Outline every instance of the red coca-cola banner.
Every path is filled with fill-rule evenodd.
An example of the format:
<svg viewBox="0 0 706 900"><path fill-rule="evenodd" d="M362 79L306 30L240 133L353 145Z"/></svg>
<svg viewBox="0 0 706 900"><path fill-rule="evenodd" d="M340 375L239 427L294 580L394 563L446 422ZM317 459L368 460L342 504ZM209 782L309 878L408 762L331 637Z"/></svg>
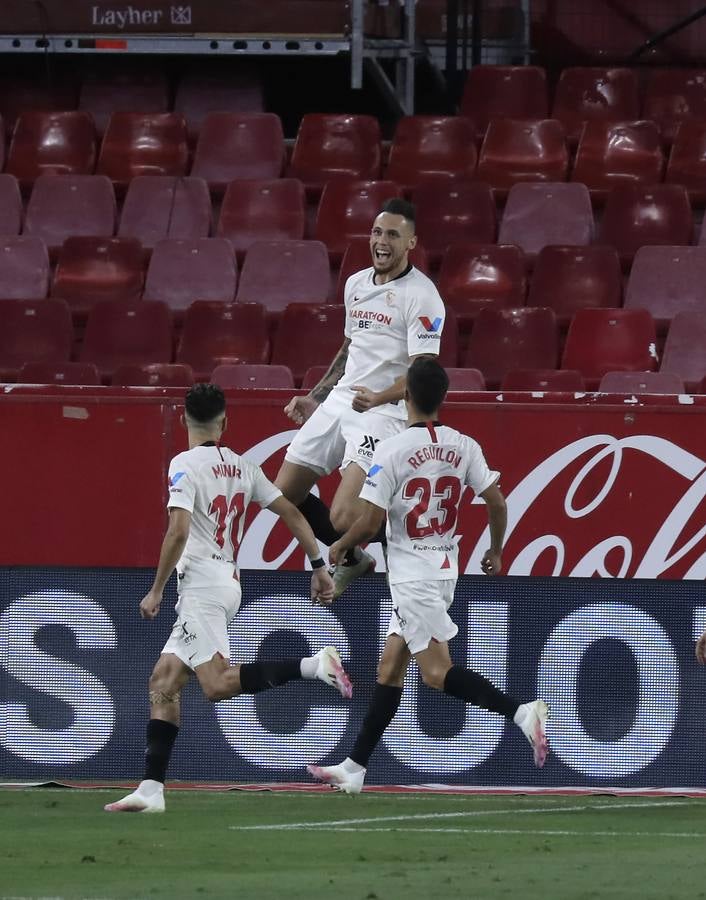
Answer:
<svg viewBox="0 0 706 900"><path fill-rule="evenodd" d="M595 395L499 396L475 394L471 400L459 394L444 410L444 421L478 439L491 466L500 470L509 516L504 562L506 574L695 579L706 578L706 397L636 399ZM0 565L154 566L163 532L167 459L185 447L178 393L157 390L77 389L17 389L0 396L0 457L5 485L5 533L0 548ZM229 423L226 442L275 475L294 430L282 411L287 392L234 392L229 398ZM304 563L286 531L270 512L251 509L240 558L242 568L291 568ZM488 540L484 505L468 497L459 520L460 572L476 573ZM321 482L322 495L329 500L336 486L337 474Z"/></svg>

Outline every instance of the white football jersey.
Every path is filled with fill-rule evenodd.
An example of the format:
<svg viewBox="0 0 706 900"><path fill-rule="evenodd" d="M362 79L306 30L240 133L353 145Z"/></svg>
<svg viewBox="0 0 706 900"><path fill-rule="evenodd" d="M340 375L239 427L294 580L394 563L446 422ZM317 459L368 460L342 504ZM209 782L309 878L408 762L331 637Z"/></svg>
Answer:
<svg viewBox="0 0 706 900"><path fill-rule="evenodd" d="M383 285L375 285L373 278L375 272L373 267L352 274L345 284L344 301L346 310L345 335L351 341L344 373L327 400L350 407L354 397L353 386L361 384L376 392L387 388L408 370L411 357L425 353L438 355L445 318L444 304L433 282L416 268L410 267L403 275ZM405 403L377 406L375 411L402 418L406 418Z"/></svg>
<svg viewBox="0 0 706 900"><path fill-rule="evenodd" d="M360 497L387 511L388 575L391 584L414 581L456 579L458 575L458 547L455 529L461 497L467 485L478 495L499 479L499 472L489 470L478 442L452 428L437 423L425 422L410 427L403 432L387 439L377 447Z"/></svg>
<svg viewBox="0 0 706 900"><path fill-rule="evenodd" d="M267 507L281 495L280 490L268 480L260 467L250 462L228 448L209 443L184 451L173 458L169 467L168 494L168 507L185 509L192 513L190 532L184 552L176 568L181 577L188 570L190 561L199 574L199 581L209 580L216 584L232 578L237 569L237 555L243 531L245 510L252 499L262 507Z"/></svg>

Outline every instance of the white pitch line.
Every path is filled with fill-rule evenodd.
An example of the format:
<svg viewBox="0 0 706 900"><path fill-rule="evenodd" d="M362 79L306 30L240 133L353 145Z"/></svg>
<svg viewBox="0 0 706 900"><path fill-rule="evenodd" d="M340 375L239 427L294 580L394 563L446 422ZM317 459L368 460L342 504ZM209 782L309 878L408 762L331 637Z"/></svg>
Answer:
<svg viewBox="0 0 706 900"><path fill-rule="evenodd" d="M269 830L312 829L354 825L364 825L384 822L460 818L494 815L507 815L575 812L640 808L695 805L701 801L665 801L629 803L552 807L484 810L474 810L440 813L430 813L334 820L315 822L306 822L254 825L228 825L229 830Z"/></svg>
<svg viewBox="0 0 706 900"><path fill-rule="evenodd" d="M573 837L596 836L621 837L701 838L706 837L706 832L697 833L691 832L626 832L604 831L554 830L491 829L465 828L407 828L403 827L359 828L337 827L330 830L339 832L360 833L391 832L455 834L520 835L545 836L569 836Z"/></svg>

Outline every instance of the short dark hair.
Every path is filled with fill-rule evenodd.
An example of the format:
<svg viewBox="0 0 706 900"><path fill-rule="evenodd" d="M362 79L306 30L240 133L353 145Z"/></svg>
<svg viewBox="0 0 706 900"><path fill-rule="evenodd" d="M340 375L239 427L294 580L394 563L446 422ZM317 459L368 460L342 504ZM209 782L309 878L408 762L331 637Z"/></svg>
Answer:
<svg viewBox="0 0 706 900"><path fill-rule="evenodd" d="M408 370L406 383L410 398L418 410L425 415L431 415L437 411L444 401L449 385L449 379L445 370L435 358L416 358Z"/></svg>
<svg viewBox="0 0 706 900"><path fill-rule="evenodd" d="M383 203L380 213L387 213L404 217L410 224L414 231L416 223L416 210L414 204L406 200L399 198L390 198Z"/></svg>
<svg viewBox="0 0 706 900"><path fill-rule="evenodd" d="M188 418L198 424L208 424L225 413L226 405L224 393L218 385L206 383L196 383L188 390L185 397L185 411Z"/></svg>

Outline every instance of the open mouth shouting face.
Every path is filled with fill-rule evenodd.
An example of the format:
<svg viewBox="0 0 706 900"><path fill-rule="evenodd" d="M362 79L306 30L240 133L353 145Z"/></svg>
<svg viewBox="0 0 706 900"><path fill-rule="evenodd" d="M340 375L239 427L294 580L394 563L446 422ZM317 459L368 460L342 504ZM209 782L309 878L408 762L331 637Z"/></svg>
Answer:
<svg viewBox="0 0 706 900"><path fill-rule="evenodd" d="M408 265L408 253L416 245L416 238L413 228L408 220L404 216L383 212L377 216L373 225L370 238L370 246L373 265L376 275L385 276L385 280L390 280L403 272Z"/></svg>

